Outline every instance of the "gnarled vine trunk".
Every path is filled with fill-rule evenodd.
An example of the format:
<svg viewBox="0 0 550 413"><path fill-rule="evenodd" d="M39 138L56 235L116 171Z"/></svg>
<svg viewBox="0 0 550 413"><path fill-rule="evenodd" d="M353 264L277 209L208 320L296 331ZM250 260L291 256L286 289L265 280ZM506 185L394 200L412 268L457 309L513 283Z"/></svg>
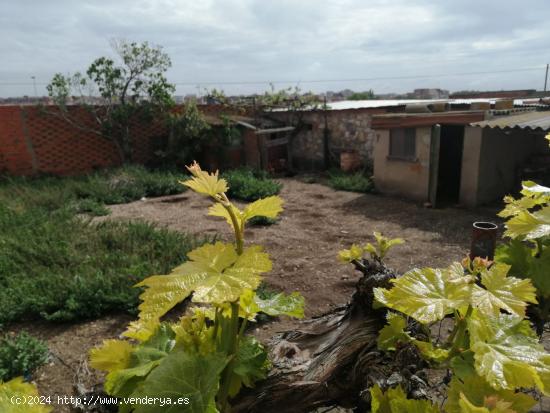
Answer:
<svg viewBox="0 0 550 413"><path fill-rule="evenodd" d="M255 388L243 391L233 403L232 412L260 412L265 413L278 412L295 413L310 412L320 407L336 405L354 408L358 411L368 411L370 406L370 395L368 388L377 382L384 387L393 380L399 381L399 374L407 378L408 391L422 396L425 381L412 374L423 363L413 347L406 347L390 358L378 350L376 341L379 331L386 322L384 309L373 310L373 288L390 286L389 280L395 277L393 272L378 262L364 261L364 266L358 268L365 275L357 282L357 289L349 304L315 319L304 321L299 329L283 333L272 340L270 347L273 364L269 377Z"/></svg>

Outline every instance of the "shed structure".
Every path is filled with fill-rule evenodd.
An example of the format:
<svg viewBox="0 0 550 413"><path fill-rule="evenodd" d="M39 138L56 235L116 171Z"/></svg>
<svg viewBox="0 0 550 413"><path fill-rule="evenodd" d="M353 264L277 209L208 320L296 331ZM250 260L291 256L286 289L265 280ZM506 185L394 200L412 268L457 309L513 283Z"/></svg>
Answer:
<svg viewBox="0 0 550 413"><path fill-rule="evenodd" d="M550 165L548 142L542 139L550 129L550 111L537 111L531 108L518 110L475 110L432 113L404 113L373 116L372 126L376 133L373 158L375 184L381 192L429 203L433 206L462 205L471 207L495 201L519 188L521 182L532 169L534 164L539 165L538 174L539 181L545 182L545 175Z"/></svg>

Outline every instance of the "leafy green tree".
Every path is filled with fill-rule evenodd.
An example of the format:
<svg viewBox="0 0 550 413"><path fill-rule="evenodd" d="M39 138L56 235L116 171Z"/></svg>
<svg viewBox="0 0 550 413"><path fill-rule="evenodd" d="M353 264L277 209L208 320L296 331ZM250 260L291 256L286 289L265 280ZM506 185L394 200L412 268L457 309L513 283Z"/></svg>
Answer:
<svg viewBox="0 0 550 413"><path fill-rule="evenodd" d="M171 65L171 60L160 46L151 46L147 41L140 44L133 42L119 41L112 44L117 56L116 60L108 57L101 57L93 61L87 70L85 75L78 72L71 75L55 74L47 88L49 95L58 107L60 115L75 127L92 132L112 142L116 147L123 163L132 162L133 146L131 126L139 121L151 121L155 116L166 114L174 103L171 96L176 88L163 76ZM71 102L84 106L92 114L93 123L85 123L78 119L68 107Z"/></svg>
<svg viewBox="0 0 550 413"><path fill-rule="evenodd" d="M212 129L200 111L195 101L191 101L186 103L182 110L168 114L167 121L169 132L167 141L154 153L161 163L167 166L180 166L191 163L204 148L205 145L212 136Z"/></svg>

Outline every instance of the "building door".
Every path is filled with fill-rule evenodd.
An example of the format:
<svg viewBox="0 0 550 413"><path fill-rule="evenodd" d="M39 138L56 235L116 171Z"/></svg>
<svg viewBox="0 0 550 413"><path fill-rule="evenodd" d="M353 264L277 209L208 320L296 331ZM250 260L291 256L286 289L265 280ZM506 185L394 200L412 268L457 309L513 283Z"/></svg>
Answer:
<svg viewBox="0 0 550 413"><path fill-rule="evenodd" d="M457 204L459 200L461 171L464 140L464 126L460 125L442 125L440 130L439 155L437 177L437 181L436 202L438 206L447 206Z"/></svg>

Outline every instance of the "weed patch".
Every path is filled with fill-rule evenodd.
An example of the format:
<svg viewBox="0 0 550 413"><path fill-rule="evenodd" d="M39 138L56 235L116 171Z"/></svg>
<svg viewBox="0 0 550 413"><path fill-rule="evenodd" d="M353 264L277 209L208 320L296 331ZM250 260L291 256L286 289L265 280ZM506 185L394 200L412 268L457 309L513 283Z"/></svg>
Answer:
<svg viewBox="0 0 550 413"><path fill-rule="evenodd" d="M357 172L352 174L347 174L343 172L339 171L335 171L329 173L328 185L332 188L337 190L341 190L353 192L366 193L374 191L374 186L372 180L361 172Z"/></svg>

